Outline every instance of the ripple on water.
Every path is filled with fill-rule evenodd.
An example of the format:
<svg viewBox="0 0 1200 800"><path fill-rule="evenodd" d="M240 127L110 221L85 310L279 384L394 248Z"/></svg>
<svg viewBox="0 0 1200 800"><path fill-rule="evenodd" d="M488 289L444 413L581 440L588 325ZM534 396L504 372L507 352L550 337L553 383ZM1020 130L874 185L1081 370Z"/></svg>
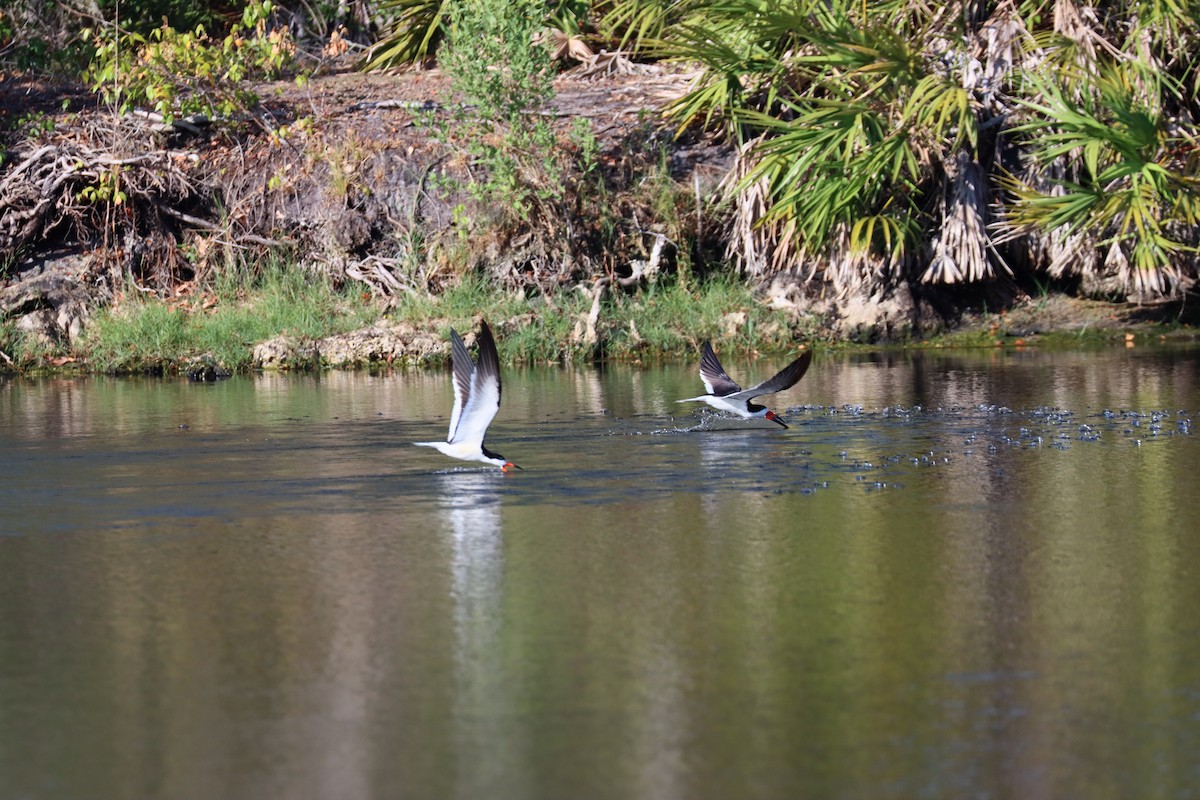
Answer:
<svg viewBox="0 0 1200 800"><path fill-rule="evenodd" d="M598 425L584 422L544 428L520 438L517 446L527 451L525 472L501 490L516 502L601 504L651 498L668 494L718 492L813 495L836 486L850 486L865 492L900 491L925 479L920 476L936 472L986 472L1004 469L1006 459L1019 454L1061 457L1075 447L1137 447L1148 441L1163 444L1190 435L1193 420L1189 412L1158 410L1106 410L1090 413L1046 405L1018 411L999 404L931 408L890 406L870 411L859 405L790 407L786 413L791 428L783 430L706 411L666 426L654 416L604 417Z"/></svg>

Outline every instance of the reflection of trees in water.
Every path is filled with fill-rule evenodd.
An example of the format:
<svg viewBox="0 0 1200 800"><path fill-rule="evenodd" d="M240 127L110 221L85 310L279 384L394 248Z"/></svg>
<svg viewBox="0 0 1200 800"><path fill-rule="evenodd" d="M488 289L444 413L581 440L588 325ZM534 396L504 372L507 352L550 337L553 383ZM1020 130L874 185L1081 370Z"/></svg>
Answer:
<svg viewBox="0 0 1200 800"><path fill-rule="evenodd" d="M20 381L0 380L0 411L7 412L0 417L13 424L2 429L3 435L22 440L39 440L92 434L100 430L111 431L115 420L104 418L103 412L109 410L109 404L100 402L109 396L113 381L104 378L90 379L77 378L36 381Z"/></svg>
<svg viewBox="0 0 1200 800"><path fill-rule="evenodd" d="M595 368L571 370L568 374L572 381L573 397L577 412L582 413L601 414L608 410L608 402L606 398L600 370Z"/></svg>
<svg viewBox="0 0 1200 800"><path fill-rule="evenodd" d="M886 407L973 408L982 405L1000 405L1019 410L1047 406L1093 411L1102 408L1137 408L1169 401L1171 397L1193 396L1200 382L1195 353L1151 349L1096 352L1020 350L996 348L957 352L919 351L823 357L802 383L802 404L833 405L856 404L869 411ZM782 395L791 405L799 404L794 393Z"/></svg>
<svg viewBox="0 0 1200 800"><path fill-rule="evenodd" d="M604 364L600 365L571 366L561 369L531 371L516 376L506 377L505 407L513 418L539 419L556 416L566 417L607 415L622 417L663 411L665 407L657 396L659 385L656 374L648 374L642 369Z"/></svg>
<svg viewBox="0 0 1200 800"><path fill-rule="evenodd" d="M1155 760L1132 746L1127 765L1144 780L1185 787L1196 759L1185 687L1197 685L1196 648L1189 637L1196 604L1196 439L1191 435L1149 437L1150 416L1127 438L1133 419L1090 419L1102 408L1197 408L1195 359L1121 353L904 357L891 364L838 364L806 378L802 399L839 409L794 412L788 432L729 419L724 430L596 440L609 423L590 419L562 438L569 462L551 486L544 465L509 479L490 469L410 470L350 483L309 482L313 475L363 475L362 459L330 464L330 451L312 446L316 423L287 424L304 446L246 444L256 458L239 465L222 446L215 460L176 459L204 483L237 486L258 509L175 530L9 538L6 542L8 634L15 648L9 704L36 724L13 742L55 735L75 749L109 742L105 763L168 794L304 795L359 796L406 781L436 797L538 796L573 781L634 797L698 797L725 765L761 765L787 777L828 773L863 796L880 793L866 762L933 781L984 769L1017 783L1052 768L1045 754L1067 741L1094 764L1153 722ZM217 398L212 388L149 383L102 387L106 400L72 383L62 407L91 423L118 392L127 411L175 397ZM922 413L847 412L846 376L893 391L926 392ZM632 373L614 367L612 375L581 370L581 388L548 375L540 392L573 414L570 391L624 393ZM999 441L999 434L1054 426L1072 435L1067 450ZM0 384L0 414L63 386ZM1078 413L1036 416L1028 407L1053 402L1054 374L1078 389L1069 404ZM272 763L246 747L248 737L280 748ZM159 453L138 462L149 475L169 474ZM802 496L795 482L826 478L832 487ZM618 465L611 473L588 471L606 455ZM978 411L973 396L1016 412ZM1079 423L1090 422L1100 439L1082 441ZM36 715L22 697L38 687ZM398 404L407 379L391 377ZM366 458L393 444L371 441ZM585 459L577 435L593 435ZM909 460L933 450L936 464ZM264 478L256 493L242 475ZM373 393L367 383L337 391ZM81 724L50 730L67 716Z"/></svg>

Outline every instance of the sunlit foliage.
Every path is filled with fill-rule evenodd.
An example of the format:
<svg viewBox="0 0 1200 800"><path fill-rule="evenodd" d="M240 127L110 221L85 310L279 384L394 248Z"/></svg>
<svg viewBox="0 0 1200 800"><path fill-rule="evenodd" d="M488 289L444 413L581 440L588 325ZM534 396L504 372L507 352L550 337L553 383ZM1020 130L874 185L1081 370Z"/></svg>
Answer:
<svg viewBox="0 0 1200 800"><path fill-rule="evenodd" d="M1197 2L1112 2L1096 7L1073 1L970 3L931 8L903 2L725 0L707 5L703 23L681 24L664 36L663 52L704 65L698 85L671 109L679 128L702 126L722 131L740 145L740 161L726 183L731 209L730 253L754 276L789 272L801 281L818 280L844 292L915 279L936 283L978 282L1008 271L1008 260L1045 269L1056 277L1078 276L1092 293L1148 298L1176 293L1193 284L1197 217Z"/></svg>

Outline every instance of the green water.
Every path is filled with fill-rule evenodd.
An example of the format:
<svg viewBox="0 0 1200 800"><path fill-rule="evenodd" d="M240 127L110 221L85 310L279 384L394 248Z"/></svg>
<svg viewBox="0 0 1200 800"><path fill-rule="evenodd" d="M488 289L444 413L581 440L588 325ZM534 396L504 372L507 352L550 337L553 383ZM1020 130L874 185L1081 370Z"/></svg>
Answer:
<svg viewBox="0 0 1200 800"><path fill-rule="evenodd" d="M510 370L488 445L525 468L513 474L459 463L408 443L444 436L451 395L448 373L247 377L207 386L171 380L2 381L0 389L0 798L730 798L1195 797L1200 781L1200 450L1192 420L1200 409L1200 351L1124 349L1088 353L984 352L819 357L800 385L771 400L793 427L727 420L673 402L700 389L693 364L641 370ZM771 374L782 361L725 359L728 370L748 383Z"/></svg>

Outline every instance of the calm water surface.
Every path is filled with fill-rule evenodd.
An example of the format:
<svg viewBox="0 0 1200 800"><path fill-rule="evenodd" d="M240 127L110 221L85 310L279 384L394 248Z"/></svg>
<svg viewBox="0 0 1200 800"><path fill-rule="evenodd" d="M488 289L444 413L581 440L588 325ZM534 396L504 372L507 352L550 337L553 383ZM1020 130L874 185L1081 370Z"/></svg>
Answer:
<svg viewBox="0 0 1200 800"><path fill-rule="evenodd" d="M445 436L451 393L448 373L245 377L210 386L171 380L7 380L0 390L0 798L1196 798L1200 789L1200 421L1200 350L1137 348L1086 353L984 352L820 357L798 387L773 399L793 427L728 420L673 402L700 389L693 364L648 369L510 370L489 445L526 468L512 475L464 465L408 443ZM769 376L784 360L723 360L746 383Z"/></svg>

